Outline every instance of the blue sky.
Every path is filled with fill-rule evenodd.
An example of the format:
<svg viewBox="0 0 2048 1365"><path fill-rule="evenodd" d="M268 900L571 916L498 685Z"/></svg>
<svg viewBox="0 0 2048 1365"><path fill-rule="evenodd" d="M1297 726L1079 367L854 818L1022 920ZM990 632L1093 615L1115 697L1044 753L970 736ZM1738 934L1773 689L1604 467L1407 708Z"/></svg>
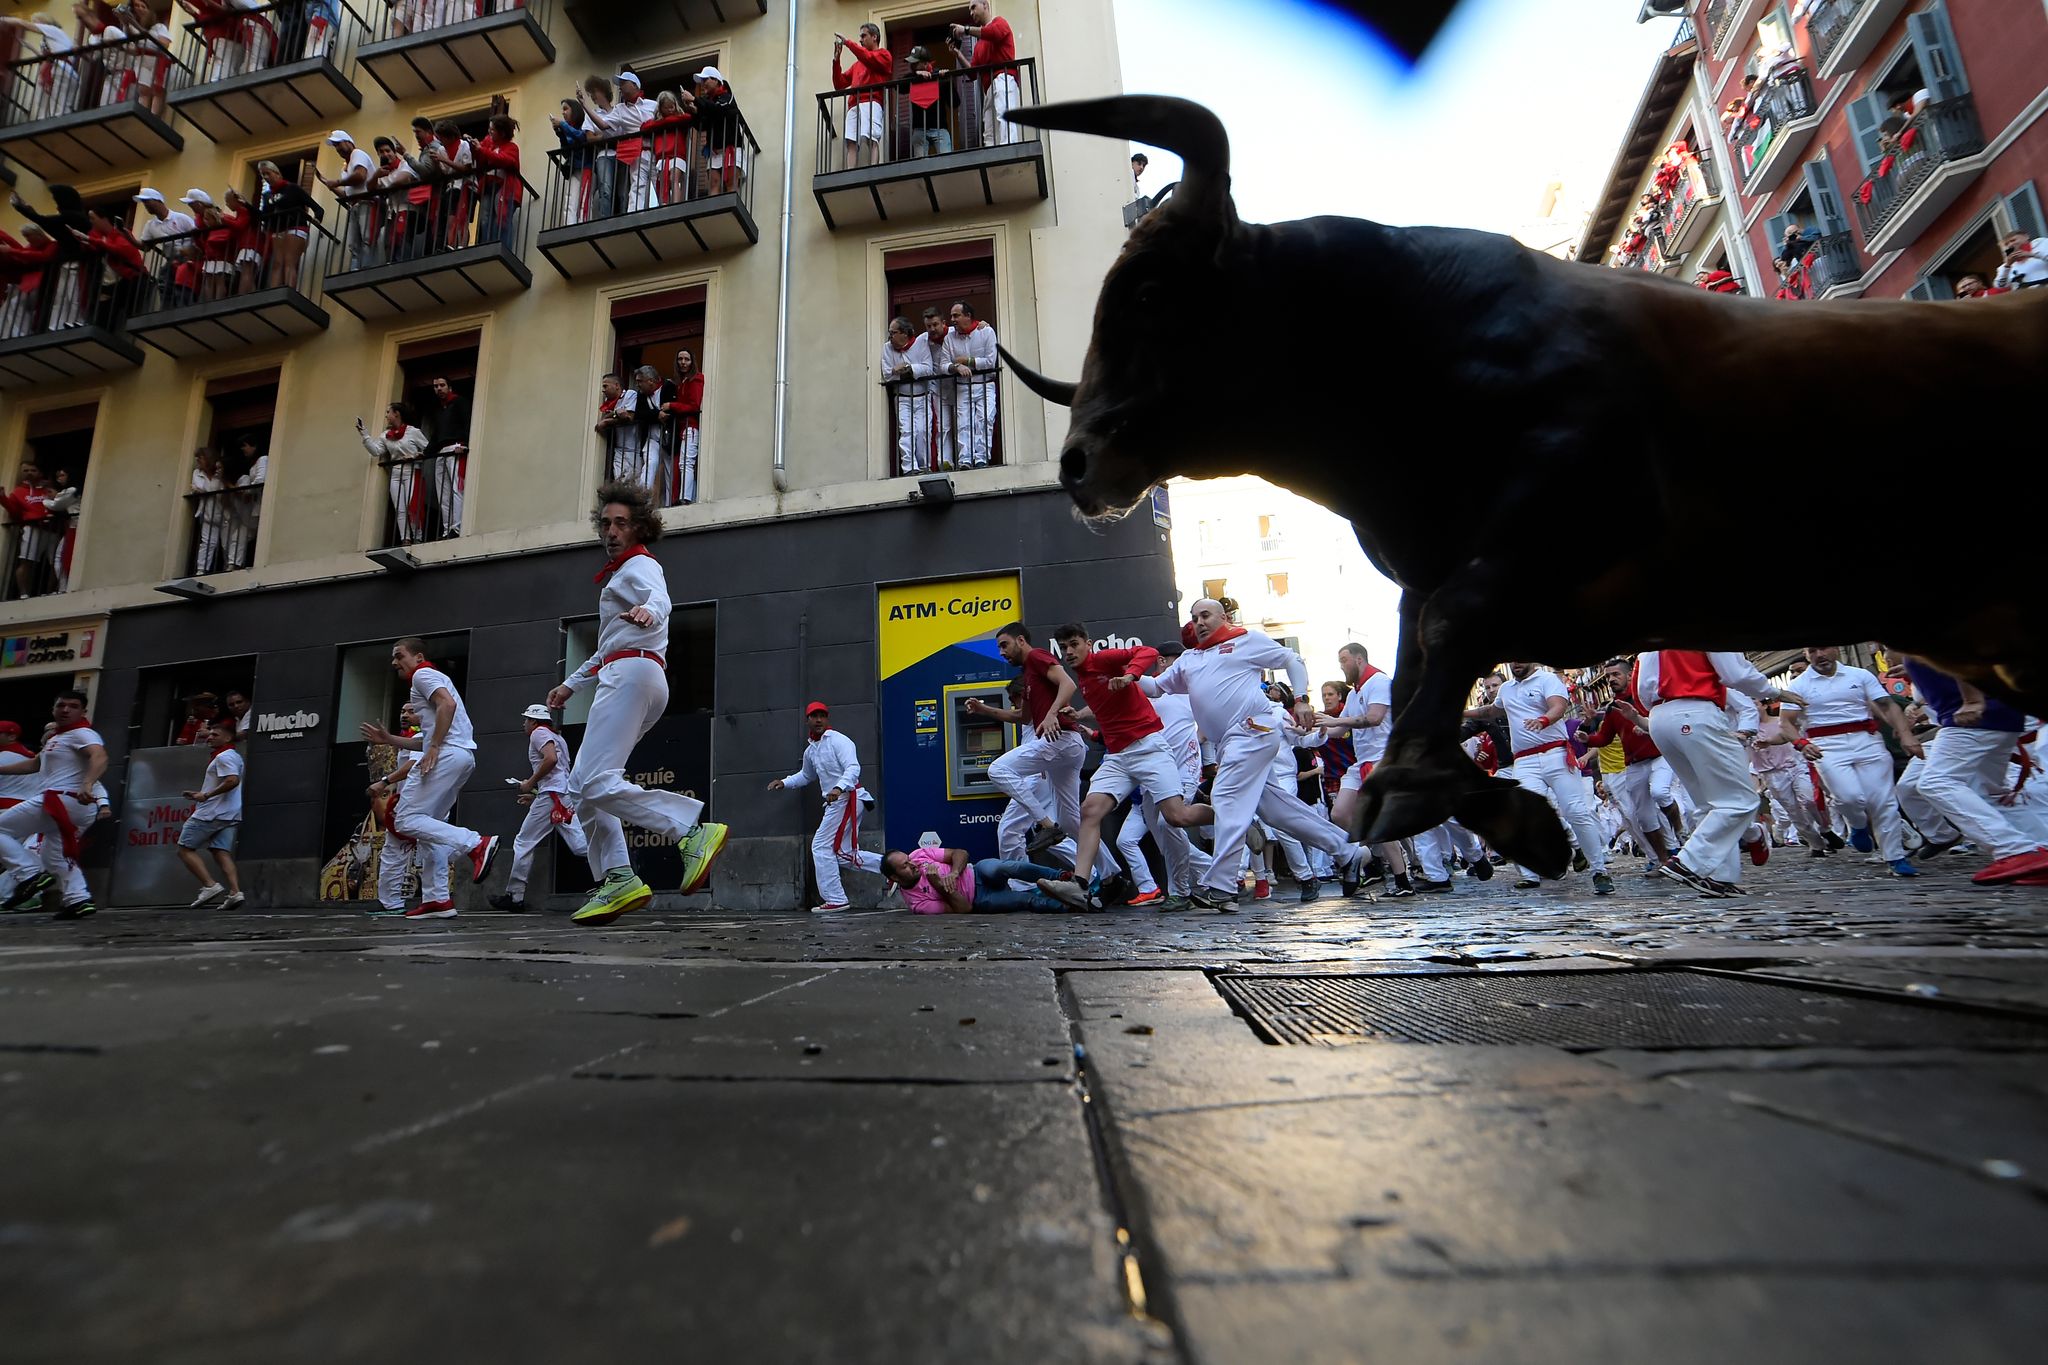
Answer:
<svg viewBox="0 0 2048 1365"><path fill-rule="evenodd" d="M1466 0L1430 51L1412 71L1347 14L1302 0L1114 0L1125 86L1129 92L1178 94L1206 103L1221 115L1232 137L1234 182L1240 215L1261 221L1336 212L1397 224L1441 224L1509 231L1531 217L1546 181L1561 177L1587 199L1596 193L1658 53L1670 42L1675 20L1635 24L1637 0ZM1155 154L1144 185L1153 192L1177 176L1175 159Z"/></svg>

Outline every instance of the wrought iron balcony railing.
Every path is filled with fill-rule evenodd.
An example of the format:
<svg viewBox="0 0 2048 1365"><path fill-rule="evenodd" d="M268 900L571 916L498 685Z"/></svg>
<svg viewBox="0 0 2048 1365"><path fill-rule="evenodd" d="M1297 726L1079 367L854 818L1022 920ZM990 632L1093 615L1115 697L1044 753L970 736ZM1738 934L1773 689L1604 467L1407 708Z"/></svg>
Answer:
<svg viewBox="0 0 2048 1365"><path fill-rule="evenodd" d="M883 381L888 396L890 471L892 476L925 474L936 471L985 467L1003 464L998 404L1001 370L989 369L962 376L955 371Z"/></svg>
<svg viewBox="0 0 2048 1365"><path fill-rule="evenodd" d="M686 506L698 500L701 451L698 413L673 411L664 403L656 418L643 424L630 419L604 430L602 479L606 481L621 480L643 486L654 493L658 507Z"/></svg>
<svg viewBox="0 0 2048 1365"><path fill-rule="evenodd" d="M1924 107L1900 133L1896 152L1888 150L1852 197L1865 242L1872 243L1920 188L1950 162L1976 155L1986 146L1973 102L1967 95Z"/></svg>
<svg viewBox="0 0 2048 1365"><path fill-rule="evenodd" d="M1813 60L1817 67L1824 67L1838 44L1847 35L1866 0L1817 0L1806 14L1806 24L1812 46Z"/></svg>
<svg viewBox="0 0 2048 1365"><path fill-rule="evenodd" d="M260 482L196 489L184 495L192 513L193 533L187 561L187 573L195 577L247 568L252 566L264 485Z"/></svg>

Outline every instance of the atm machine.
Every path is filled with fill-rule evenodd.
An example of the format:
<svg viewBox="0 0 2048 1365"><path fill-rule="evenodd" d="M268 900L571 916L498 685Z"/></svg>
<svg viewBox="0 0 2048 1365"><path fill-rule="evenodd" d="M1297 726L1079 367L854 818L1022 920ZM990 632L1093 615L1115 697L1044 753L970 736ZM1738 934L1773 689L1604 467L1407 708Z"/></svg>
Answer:
<svg viewBox="0 0 2048 1365"><path fill-rule="evenodd" d="M996 708L1008 706L1006 684L1003 680L949 685L942 689L946 792L948 801L998 796L986 771L996 758L1019 742L1020 726L990 716L969 713L965 702L976 698Z"/></svg>

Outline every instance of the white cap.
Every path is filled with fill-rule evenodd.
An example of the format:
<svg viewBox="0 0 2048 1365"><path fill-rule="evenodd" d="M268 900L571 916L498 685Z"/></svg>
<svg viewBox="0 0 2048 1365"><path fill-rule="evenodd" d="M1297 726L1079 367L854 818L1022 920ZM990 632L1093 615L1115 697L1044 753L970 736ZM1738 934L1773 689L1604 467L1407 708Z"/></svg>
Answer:
<svg viewBox="0 0 2048 1365"><path fill-rule="evenodd" d="M356 145L354 138L344 130L336 129L330 134L326 140L329 145L338 145L344 143Z"/></svg>
<svg viewBox="0 0 2048 1365"><path fill-rule="evenodd" d="M631 81L637 86L641 85L640 78L634 73L629 70L621 70L615 79L619 82Z"/></svg>
<svg viewBox="0 0 2048 1365"><path fill-rule="evenodd" d="M145 188L133 197L134 202L148 202L165 203L164 198L160 192L153 188Z"/></svg>
<svg viewBox="0 0 2048 1365"><path fill-rule="evenodd" d="M716 66L708 66L695 73L692 78L693 82L698 82L709 80L725 82L725 78Z"/></svg>
<svg viewBox="0 0 2048 1365"><path fill-rule="evenodd" d="M181 198L181 202L190 205L197 204L209 206L214 206L214 200L204 189L192 188Z"/></svg>
<svg viewBox="0 0 2048 1365"><path fill-rule="evenodd" d="M552 714L545 705L536 703L527 707L522 713L523 718L536 721L547 722L552 720Z"/></svg>

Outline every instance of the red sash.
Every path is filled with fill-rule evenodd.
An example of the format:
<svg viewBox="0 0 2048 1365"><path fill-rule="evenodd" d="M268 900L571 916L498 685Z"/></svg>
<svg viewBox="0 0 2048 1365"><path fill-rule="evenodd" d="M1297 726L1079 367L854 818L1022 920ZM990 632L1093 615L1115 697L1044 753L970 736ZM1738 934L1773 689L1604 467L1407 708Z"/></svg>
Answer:
<svg viewBox="0 0 2048 1365"><path fill-rule="evenodd" d="M76 862L80 847L80 835L70 816L65 794L55 790L45 790L42 799L42 806L57 828L65 858L70 861Z"/></svg>
<svg viewBox="0 0 2048 1365"><path fill-rule="evenodd" d="M844 796L840 821L833 838L832 847L836 861L852 865L858 865L858 803L860 799L860 784L856 782L848 787Z"/></svg>
<svg viewBox="0 0 2048 1365"><path fill-rule="evenodd" d="M550 820L553 825L562 825L573 823L576 818L575 812L569 808L558 793L550 792L546 794L552 804Z"/></svg>

